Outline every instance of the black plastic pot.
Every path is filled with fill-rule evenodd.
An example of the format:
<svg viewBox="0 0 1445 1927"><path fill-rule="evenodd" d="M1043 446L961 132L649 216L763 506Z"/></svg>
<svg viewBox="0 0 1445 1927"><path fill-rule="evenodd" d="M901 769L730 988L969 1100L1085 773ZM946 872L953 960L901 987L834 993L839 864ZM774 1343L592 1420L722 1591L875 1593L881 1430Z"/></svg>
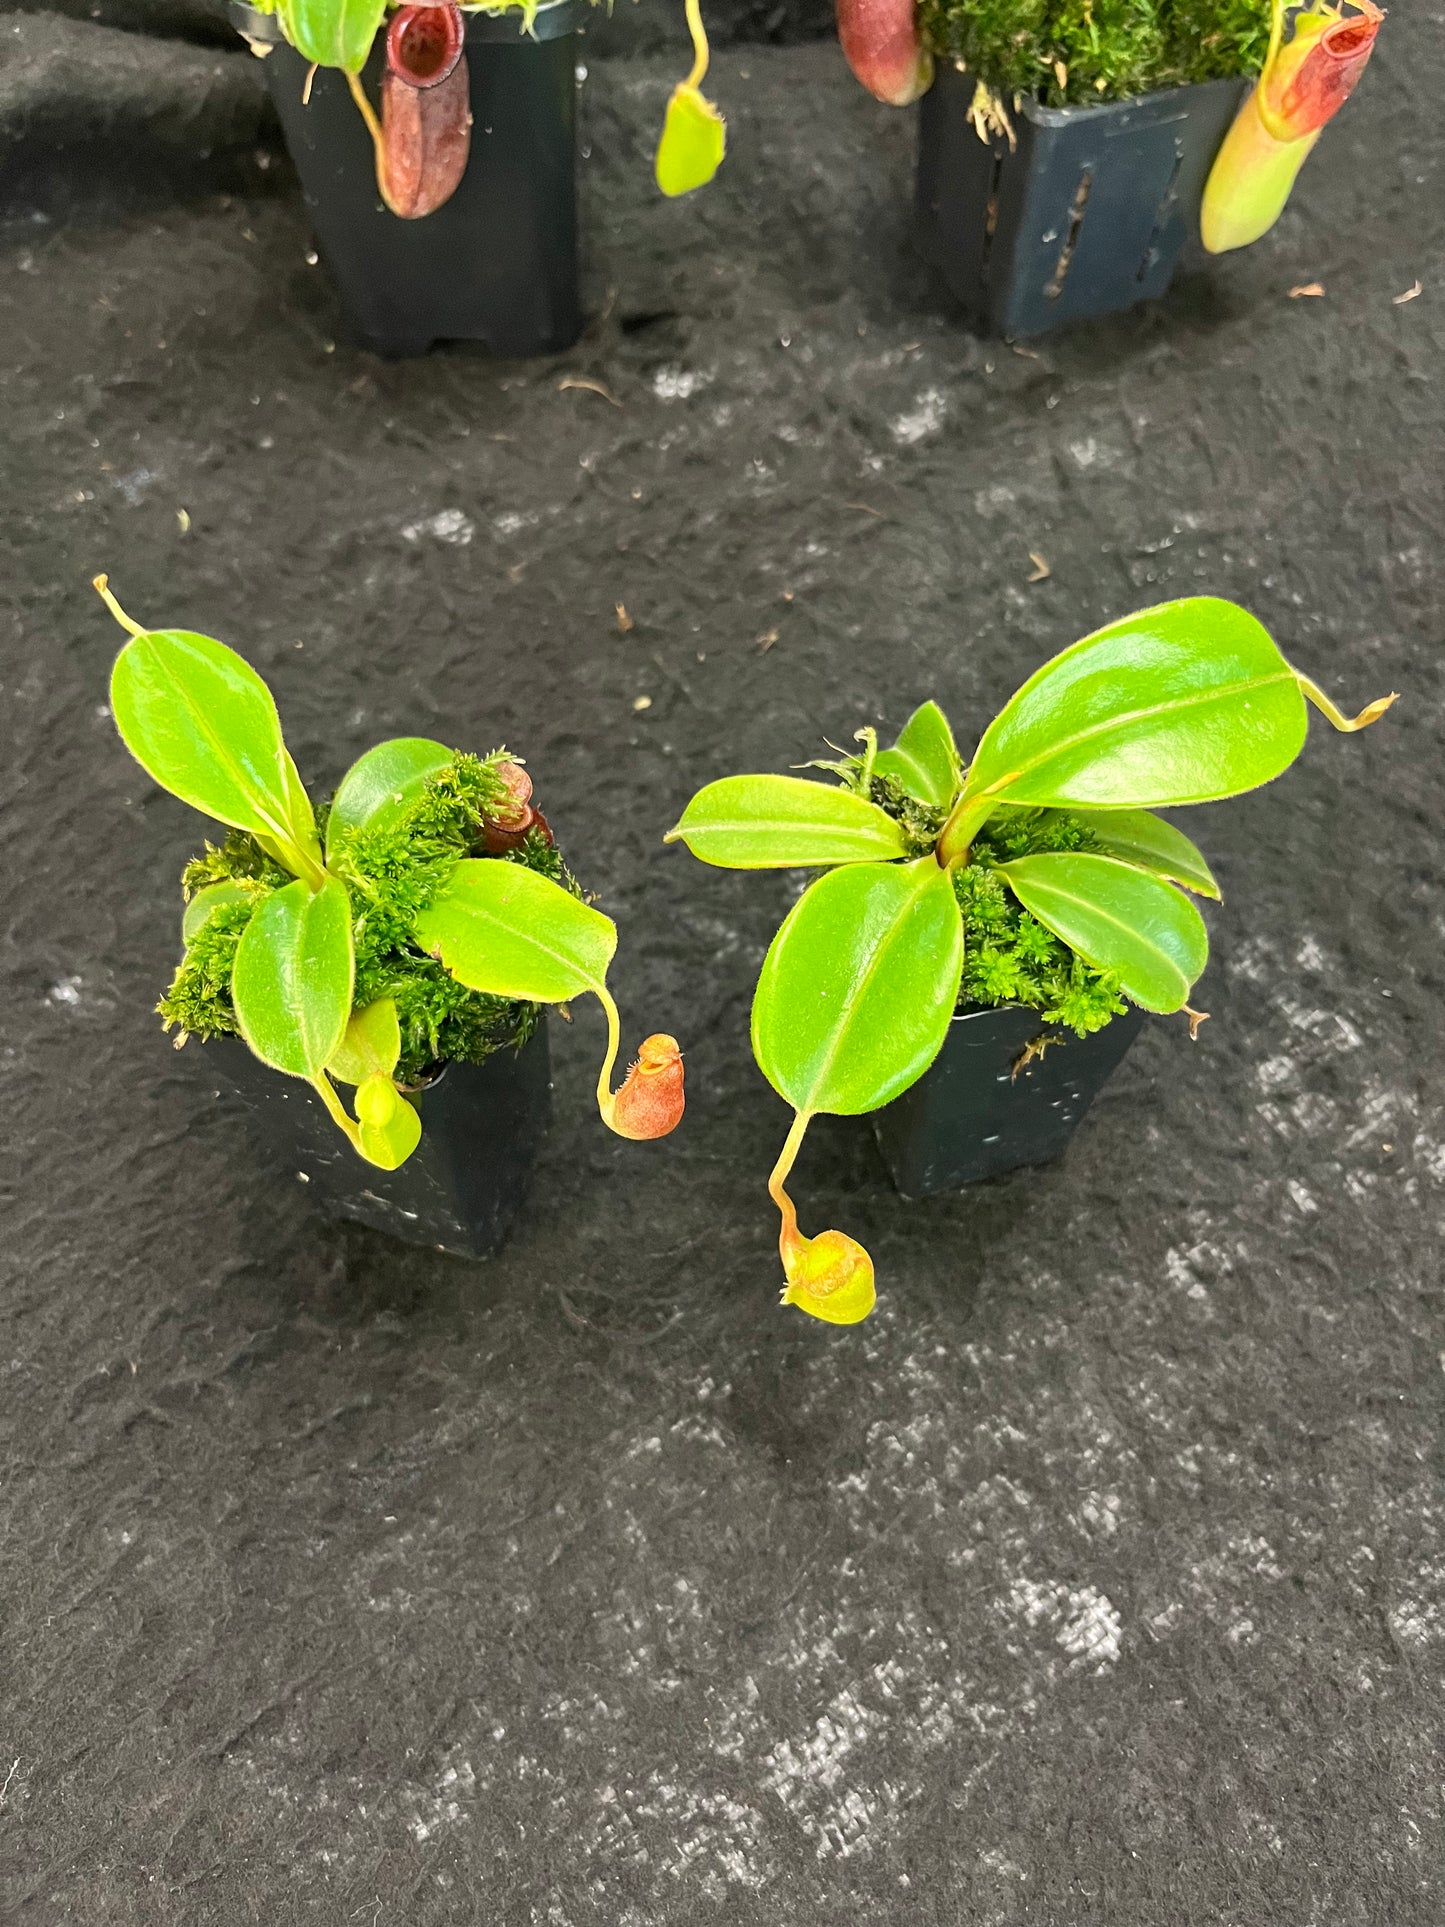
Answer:
<svg viewBox="0 0 1445 1927"><path fill-rule="evenodd" d="M921 102L916 218L921 249L976 323L1014 338L1041 335L1065 322L1116 312L1165 293L1186 242L1196 235L1207 173L1250 83L1244 80L1214 81L1092 107L1049 109L1024 98L1012 112L1016 146L1001 132L983 142L968 118L975 78L947 64Z"/></svg>
<svg viewBox="0 0 1445 1927"><path fill-rule="evenodd" d="M377 190L373 146L341 72L318 68L306 97L308 64L283 40L275 17L230 0L231 21L253 44L270 46L263 65L325 260L355 332L366 345L387 356L416 355L440 340L478 341L500 356L521 357L557 352L575 342L583 323L578 281L576 166L576 34L585 0L550 0L537 8L531 35L523 31L520 12L466 14L465 45L473 123L468 168L457 190L443 206L419 220L403 220L386 209ZM383 58L380 34L362 78L375 103Z"/></svg>
<svg viewBox="0 0 1445 1927"><path fill-rule="evenodd" d="M530 1173L551 1117L550 1061L545 1019L521 1051L501 1050L481 1064L451 1063L414 1098L424 1129L420 1146L400 1168L390 1173L362 1161L341 1136L318 1097L305 1083L267 1068L238 1039L217 1039L201 1047L204 1066L243 1098L281 1168L307 1185L310 1198L323 1215L355 1220L403 1240L478 1259L497 1251L522 1203Z"/></svg>
<svg viewBox="0 0 1445 1927"><path fill-rule="evenodd" d="M1037 1011L1018 1006L965 1009L955 1015L939 1056L920 1080L888 1106L872 1114L875 1137L897 1189L905 1198L920 1198L1025 1166L1047 1164L1062 1157L1079 1122L1142 1028L1144 1013L1133 1006L1085 1039L1043 1023ZM1044 1037L1051 1039L1041 1054L1027 1055L1029 1046Z"/></svg>

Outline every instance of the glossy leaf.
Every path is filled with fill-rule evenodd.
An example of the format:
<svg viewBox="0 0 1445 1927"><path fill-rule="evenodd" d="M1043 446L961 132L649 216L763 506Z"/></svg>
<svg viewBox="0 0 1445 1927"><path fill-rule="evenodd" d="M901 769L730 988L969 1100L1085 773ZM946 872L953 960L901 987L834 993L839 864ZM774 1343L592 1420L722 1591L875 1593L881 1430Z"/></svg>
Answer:
<svg viewBox="0 0 1445 1927"><path fill-rule="evenodd" d="M315 892L301 880L275 892L261 903L238 943L232 977L232 997L242 1036L259 1058L282 1072L310 1079L316 1076L337 1051L351 1011L354 969L350 904L344 885L330 877Z"/></svg>
<svg viewBox="0 0 1445 1927"><path fill-rule="evenodd" d="M422 948L440 957L454 978L470 988L500 996L545 1002L560 1002L603 984L617 942L612 921L550 880L517 864L495 859L470 859L459 862L443 890L415 923L415 939Z"/></svg>
<svg viewBox="0 0 1445 1927"><path fill-rule="evenodd" d="M1294 672L1259 621L1234 603L1203 597L1185 599L1133 614L1085 639L1045 665L1020 689L986 731L969 771L966 798L988 792L1020 804L1121 808L1192 803L1233 795L1272 780L1293 762L1305 740L1307 710Z"/></svg>
<svg viewBox="0 0 1445 1927"><path fill-rule="evenodd" d="M1218 900L1221 892L1203 856L1191 840L1169 822L1146 811L1105 811L1075 810L1070 813L1093 833L1103 852L1179 884L1199 894Z"/></svg>
<svg viewBox="0 0 1445 1927"><path fill-rule="evenodd" d="M382 828L397 820L418 798L428 779L455 760L455 753L439 743L424 738L398 738L380 743L353 763L335 792L327 822L327 852L329 857L339 833L364 828Z"/></svg>
<svg viewBox="0 0 1445 1927"><path fill-rule="evenodd" d="M322 66L335 67L358 75L364 66L386 7L386 0L280 0L277 9L287 39L305 59Z"/></svg>
<svg viewBox="0 0 1445 1927"><path fill-rule="evenodd" d="M669 101L655 159L655 177L662 192L669 197L678 197L709 183L724 159L726 138L724 121L717 109L693 84L679 83Z"/></svg>
<svg viewBox="0 0 1445 1927"><path fill-rule="evenodd" d="M959 760L950 725L939 706L930 700L921 705L909 719L894 746L877 754L873 766L875 773L895 778L912 796L935 807L946 808L952 801L959 787Z"/></svg>
<svg viewBox="0 0 1445 1927"><path fill-rule="evenodd" d="M1168 883L1113 858L1079 852L1028 856L1000 866L999 872L1027 910L1090 964L1116 973L1123 995L1153 1012L1180 1010L1208 958L1208 940L1203 920L1192 902Z"/></svg>
<svg viewBox="0 0 1445 1927"><path fill-rule="evenodd" d="M204 887L195 893L187 904L183 915L182 934L183 942L188 944L216 910L237 903L251 903L256 895L256 890L234 880L224 880Z"/></svg>
<svg viewBox="0 0 1445 1927"><path fill-rule="evenodd" d="M276 705L264 681L239 654L209 637L181 631L150 631L134 637L119 653L111 678L111 708L126 748L157 782L185 802L224 823L275 840L289 838L309 851L315 847L311 811L284 745Z"/></svg>
<svg viewBox="0 0 1445 1927"><path fill-rule="evenodd" d="M358 1148L370 1162L387 1169L397 1169L416 1149L423 1132L419 1113L396 1089L387 1073L378 1070L367 1077L358 1090L356 1100Z"/></svg>
<svg viewBox="0 0 1445 1927"><path fill-rule="evenodd" d="M963 958L963 924L948 876L931 856L907 865L856 865L834 870L813 883L780 927L764 962L752 1009L752 1041L757 1062L774 1088L800 1112L862 1113L886 1103L912 1084L938 1053L957 999Z"/></svg>
<svg viewBox="0 0 1445 1927"><path fill-rule="evenodd" d="M905 845L900 825L878 806L848 790L791 776L759 774L727 777L705 786L689 802L678 824L663 840L685 842L696 857L715 866L747 869L828 866L884 860L904 855Z"/></svg>
<svg viewBox="0 0 1445 1927"><path fill-rule="evenodd" d="M327 1072L341 1082L359 1086L378 1073L390 1079L400 1056L401 1036L395 1000L388 997L376 1000L350 1016L340 1044L326 1063Z"/></svg>

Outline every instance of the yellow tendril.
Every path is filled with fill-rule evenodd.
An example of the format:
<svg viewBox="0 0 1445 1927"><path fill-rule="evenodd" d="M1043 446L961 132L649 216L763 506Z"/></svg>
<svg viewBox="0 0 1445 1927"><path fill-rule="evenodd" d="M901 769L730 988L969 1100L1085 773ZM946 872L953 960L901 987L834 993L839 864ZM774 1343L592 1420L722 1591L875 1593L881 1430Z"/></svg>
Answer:
<svg viewBox="0 0 1445 1927"><path fill-rule="evenodd" d="M809 1239L798 1231L796 1209L783 1184L794 1163L812 1114L798 1111L767 1185L781 1215L779 1249L787 1281L780 1301L827 1323L846 1325L859 1322L871 1313L876 1300L873 1262L864 1247L848 1235L831 1229Z"/></svg>
<svg viewBox="0 0 1445 1927"><path fill-rule="evenodd" d="M710 49L700 10L700 0L685 0L685 13L694 48L694 65L684 85L692 89L698 89L709 67Z"/></svg>
<svg viewBox="0 0 1445 1927"><path fill-rule="evenodd" d="M93 578L92 585L100 596L120 626L135 638L149 633L126 614L109 588L107 574L101 573Z"/></svg>
<svg viewBox="0 0 1445 1927"><path fill-rule="evenodd" d="M1352 719L1346 717L1323 691L1316 684L1296 672L1296 678L1302 693L1326 718L1338 732L1352 733L1367 727L1379 719L1398 698L1398 692L1394 692L1367 705Z"/></svg>

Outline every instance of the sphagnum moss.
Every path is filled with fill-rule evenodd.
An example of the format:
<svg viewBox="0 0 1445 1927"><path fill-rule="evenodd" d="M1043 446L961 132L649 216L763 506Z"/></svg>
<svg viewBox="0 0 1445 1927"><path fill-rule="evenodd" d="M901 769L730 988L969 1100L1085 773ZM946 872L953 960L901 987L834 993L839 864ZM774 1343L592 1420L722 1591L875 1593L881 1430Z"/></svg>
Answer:
<svg viewBox="0 0 1445 1927"><path fill-rule="evenodd" d="M940 58L955 61L1004 101L1026 96L1051 107L1089 105L1213 79L1255 75L1263 65L1270 33L1270 0L920 0L919 17L924 40Z"/></svg>
<svg viewBox="0 0 1445 1927"><path fill-rule="evenodd" d="M385 996L395 1001L403 1045L395 1074L402 1083L415 1083L429 1066L448 1061L481 1062L498 1049L522 1044L535 1028L539 1007L467 989L412 941L416 917L426 909L458 858L473 855L480 817L508 795L494 771L508 754L500 749L484 759L462 754L428 781L407 815L390 827L347 832L331 855L332 868L345 882L355 910L355 1006L360 1009ZM168 1026L203 1039L239 1033L230 988L236 948L259 903L291 880L247 833L234 831L187 866L182 879L187 899L206 885L235 879L255 884L253 899L215 910L188 944L176 976L157 1008ZM535 830L504 860L519 863L582 895L556 848Z"/></svg>

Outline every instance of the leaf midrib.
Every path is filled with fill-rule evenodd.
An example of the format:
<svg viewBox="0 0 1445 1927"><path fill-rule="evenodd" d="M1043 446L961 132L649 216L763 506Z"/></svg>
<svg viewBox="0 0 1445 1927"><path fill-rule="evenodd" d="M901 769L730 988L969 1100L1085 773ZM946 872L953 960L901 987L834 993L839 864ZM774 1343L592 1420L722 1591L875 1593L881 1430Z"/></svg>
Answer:
<svg viewBox="0 0 1445 1927"><path fill-rule="evenodd" d="M897 938L904 920L904 910L900 909L883 941L876 949L854 995L845 1007L849 1011L855 1010L878 968L882 958ZM800 1108L813 1109L811 1101L835 1063L847 1025L840 1023L834 1027L833 1040L823 1060L818 1076L813 1079L809 1091L810 1103ZM930 886L932 879L924 875L916 883L905 903L910 908Z"/></svg>
<svg viewBox="0 0 1445 1927"><path fill-rule="evenodd" d="M1041 887L1057 897L1081 907L1100 920L1107 922L1131 935L1140 944L1161 958L1180 979L1187 995L1189 981L1179 963L1149 937L1141 933L1136 926L1111 912L1100 908L1097 904L1057 884L1046 882ZM999 866L1007 874L1014 867L1008 864ZM1120 864L1121 868L1129 869L1134 866ZM1172 887L1161 878L1164 888ZM1118 861L1105 858L1100 861Z"/></svg>
<svg viewBox="0 0 1445 1927"><path fill-rule="evenodd" d="M1287 667L1279 672L1231 684L1225 687L1127 712L1055 740L1031 760L1014 769L1000 783L989 787L1013 786L1052 759L1070 750L1141 720L1161 717L1231 699L1261 689L1296 680Z"/></svg>

